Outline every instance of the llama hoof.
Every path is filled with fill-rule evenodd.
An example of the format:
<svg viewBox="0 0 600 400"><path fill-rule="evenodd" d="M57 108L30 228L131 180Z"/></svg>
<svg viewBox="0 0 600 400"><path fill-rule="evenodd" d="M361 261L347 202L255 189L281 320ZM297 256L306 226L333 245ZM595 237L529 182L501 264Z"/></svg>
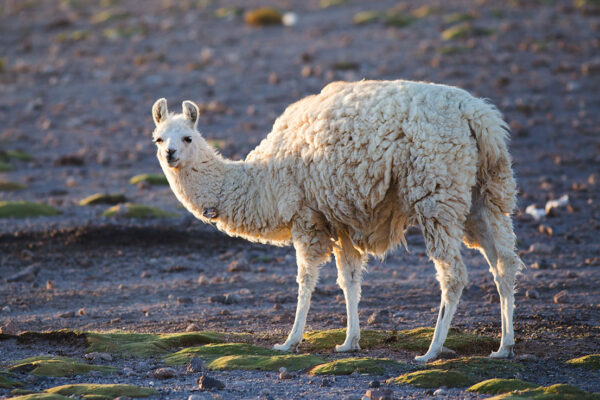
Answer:
<svg viewBox="0 0 600 400"><path fill-rule="evenodd" d="M427 354L421 356L417 356L416 355L415 360L417 363L421 363L423 364L433 360L437 358L437 354L431 354L427 353Z"/></svg>
<svg viewBox="0 0 600 400"><path fill-rule="evenodd" d="M514 356L513 348L514 346L510 345L512 346L506 346L502 347L496 352L492 352L489 357L492 358L513 358Z"/></svg>
<svg viewBox="0 0 600 400"><path fill-rule="evenodd" d="M295 345L283 343L284 344L275 344L273 347L274 351L275 350L286 352L293 352L297 351L298 344Z"/></svg>
<svg viewBox="0 0 600 400"><path fill-rule="evenodd" d="M344 344L340 345L336 345L335 350L335 352L349 352L362 350L361 349L357 342L356 344L352 344L346 345Z"/></svg>

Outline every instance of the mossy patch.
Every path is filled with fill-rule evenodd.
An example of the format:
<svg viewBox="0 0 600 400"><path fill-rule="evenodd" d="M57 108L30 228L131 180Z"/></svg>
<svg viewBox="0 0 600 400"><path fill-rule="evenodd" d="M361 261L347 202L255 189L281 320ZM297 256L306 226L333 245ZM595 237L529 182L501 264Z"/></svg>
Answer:
<svg viewBox="0 0 600 400"><path fill-rule="evenodd" d="M384 22L386 26L396 27L400 28L409 26L418 20L415 16L394 11L388 11L384 18Z"/></svg>
<svg viewBox="0 0 600 400"><path fill-rule="evenodd" d="M465 357L463 358L444 360L437 360L427 365L431 368L446 370L454 370L479 378L479 380L494 378L512 378L517 372L521 372L525 370L524 366L507 360L484 357Z"/></svg>
<svg viewBox="0 0 600 400"><path fill-rule="evenodd" d="M592 394L581 390L573 386L565 384L557 384L546 387L540 387L501 394L490 399L498 400L502 399L509 400L520 400L524 399L545 400L596 400L600 399L599 394Z"/></svg>
<svg viewBox="0 0 600 400"><path fill-rule="evenodd" d="M452 13L448 14L443 17L443 21L448 24L452 24L469 21L473 20L477 17L472 13L467 13L455 12L457 13Z"/></svg>
<svg viewBox="0 0 600 400"><path fill-rule="evenodd" d="M102 215L105 217L120 217L141 219L158 218L173 218L179 215L176 213L170 212L151 206L133 203L126 203L122 204L118 204L106 210Z"/></svg>
<svg viewBox="0 0 600 400"><path fill-rule="evenodd" d="M573 366L582 367L589 369L597 370L600 369L600 354L592 354L581 357L568 360L566 363Z"/></svg>
<svg viewBox="0 0 600 400"><path fill-rule="evenodd" d="M363 11L356 14L355 14L352 20L353 23L357 25L364 25L376 22L382 17L382 13L377 11Z"/></svg>
<svg viewBox="0 0 600 400"><path fill-rule="evenodd" d="M60 211L50 206L43 204L24 201L2 201L0 204L0 218L20 218L46 216L52 216L60 214Z"/></svg>
<svg viewBox="0 0 600 400"><path fill-rule="evenodd" d="M445 30L441 33L442 39L445 40L462 39L473 36L484 36L493 34L495 32L493 29L477 27L468 22L463 22L451 26Z"/></svg>
<svg viewBox="0 0 600 400"><path fill-rule="evenodd" d="M426 351L432 339L434 330L433 328L416 328L416 329L397 331L377 331L367 330L361 331L361 339L359 343L362 349L381 348L385 348L393 350ZM444 346L463 354L482 352L487 352L495 348L498 344L497 340L488 337L462 332L451 328ZM304 334L304 340L308 345L310 350L333 350L336 344L342 344L345 338L345 329L336 329L334 330L315 331Z"/></svg>
<svg viewBox="0 0 600 400"><path fill-rule="evenodd" d="M72 400L70 397L64 396L58 394L42 393L32 393L34 394L29 394L10 398L10 400Z"/></svg>
<svg viewBox="0 0 600 400"><path fill-rule="evenodd" d="M16 389L11 390L10 394L14 396L21 395L25 395L39 393L33 390L25 389L18 388Z"/></svg>
<svg viewBox="0 0 600 400"><path fill-rule="evenodd" d="M0 172L9 172L14 170L14 166L8 162L2 161L0 161Z"/></svg>
<svg viewBox="0 0 600 400"><path fill-rule="evenodd" d="M492 395L497 394L507 393L520 390L535 388L539 387L539 385L517 379L488 379L472 386L467 389L468 392L473 392Z"/></svg>
<svg viewBox="0 0 600 400"><path fill-rule="evenodd" d="M320 364L325 363L325 360L316 356L307 354L305 355L281 355L271 356L249 355L236 355L220 357L207 364L207 368L214 370L233 370L237 369L248 370L276 371L283 367L290 371L295 371L308 369Z"/></svg>
<svg viewBox="0 0 600 400"><path fill-rule="evenodd" d="M244 343L222 343L220 344L207 344L203 346L195 347L187 347L175 353L164 356L163 359L167 365L180 365L185 364L194 357L199 357L206 360L213 360L223 356L238 355L259 355L264 356L281 355L280 351L273 350Z"/></svg>
<svg viewBox="0 0 600 400"><path fill-rule="evenodd" d="M8 371L0 370L0 388L10 389L11 388L24 386L25 385L21 382L11 378L13 378L16 376Z"/></svg>
<svg viewBox="0 0 600 400"><path fill-rule="evenodd" d="M386 383L407 384L422 388L438 388L443 386L448 387L463 387L470 386L477 382L477 378L463 373L459 371L436 369L425 370L417 371L401 375L395 378L389 379Z"/></svg>
<svg viewBox="0 0 600 400"><path fill-rule="evenodd" d="M126 202L127 201L126 197L122 194L97 193L82 199L79 203L79 205L84 206L102 204L110 204L112 205Z"/></svg>
<svg viewBox="0 0 600 400"><path fill-rule="evenodd" d="M87 340L89 345L88 352L106 352L124 357L148 357L166 353L173 348L223 342L223 335L211 332L196 332L194 333L149 334L127 333L88 333Z"/></svg>
<svg viewBox="0 0 600 400"><path fill-rule="evenodd" d="M20 150L10 150L6 152L7 156L11 159L16 159L20 161L32 161L34 157L27 153Z"/></svg>
<svg viewBox="0 0 600 400"><path fill-rule="evenodd" d="M281 25L283 21L283 14L277 10L273 8L269 7L262 7L247 11L244 16L245 21L248 25L255 26Z"/></svg>
<svg viewBox="0 0 600 400"><path fill-rule="evenodd" d="M398 367L409 367L388 359L366 358L346 358L332 361L324 364L318 365L309 372L314 375L349 375L355 372L362 374L381 375L385 373L387 368Z"/></svg>
<svg viewBox="0 0 600 400"><path fill-rule="evenodd" d="M12 191L25 189L27 187L24 185L16 182L6 181L0 181L0 191Z"/></svg>
<svg viewBox="0 0 600 400"><path fill-rule="evenodd" d="M92 371L99 371L105 373L115 372L119 369L113 367L80 363L71 358L52 356L40 356L36 357L32 357L14 362L8 370L13 371L28 372L34 375L43 376L59 377L81 375L86 374Z"/></svg>
<svg viewBox="0 0 600 400"><path fill-rule="evenodd" d="M113 399L117 397L124 396L135 398L139 398L148 397L159 393L153 389L124 384L73 384L71 385L65 385L51 388L46 390L47 393L69 396L74 395L86 398L92 398L89 396L95 396L94 398L100 398Z"/></svg>
<svg viewBox="0 0 600 400"><path fill-rule="evenodd" d="M167 178L162 174L140 174L135 176L134 176L129 180L130 184L137 184L141 182L146 182L152 185L169 185Z"/></svg>

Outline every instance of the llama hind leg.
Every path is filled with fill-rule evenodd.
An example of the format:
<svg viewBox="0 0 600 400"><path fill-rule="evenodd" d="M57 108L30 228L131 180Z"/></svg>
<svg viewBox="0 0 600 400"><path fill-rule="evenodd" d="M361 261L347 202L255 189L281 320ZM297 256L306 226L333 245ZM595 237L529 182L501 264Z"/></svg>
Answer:
<svg viewBox="0 0 600 400"><path fill-rule="evenodd" d="M338 285L342 288L345 297L347 314L347 323L346 338L343 344L336 346L335 351L340 352L360 350L359 342L360 338L360 326L358 312L358 305L360 301L361 291L362 269L366 260L364 256L356 250L349 239L346 235L340 235L339 243L339 247L334 248L334 252L338 271Z"/></svg>
<svg viewBox="0 0 600 400"><path fill-rule="evenodd" d="M456 311L460 297L467 280L467 270L463 263L460 253L459 229L441 225L436 219L421 222L426 243L428 255L434 261L437 272L436 276L441 286L441 300L439 313L432 341L428 350L423 356L414 357L417 362L427 362L436 358L441 352L449 330L452 319Z"/></svg>

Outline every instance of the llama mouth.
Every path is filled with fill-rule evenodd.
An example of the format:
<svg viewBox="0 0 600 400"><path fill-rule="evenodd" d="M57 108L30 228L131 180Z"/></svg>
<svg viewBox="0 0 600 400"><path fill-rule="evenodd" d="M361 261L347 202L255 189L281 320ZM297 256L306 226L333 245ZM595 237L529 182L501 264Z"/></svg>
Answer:
<svg viewBox="0 0 600 400"><path fill-rule="evenodd" d="M168 165L173 168L176 168L178 166L179 160L180 159L176 159L172 160L167 160Z"/></svg>

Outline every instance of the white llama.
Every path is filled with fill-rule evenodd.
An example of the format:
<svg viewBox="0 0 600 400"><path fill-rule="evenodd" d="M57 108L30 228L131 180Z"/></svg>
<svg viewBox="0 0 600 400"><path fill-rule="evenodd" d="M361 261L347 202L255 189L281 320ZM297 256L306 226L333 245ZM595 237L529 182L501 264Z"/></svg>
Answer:
<svg viewBox="0 0 600 400"><path fill-rule="evenodd" d="M381 256L405 241L404 232L409 225L419 225L424 235L428 255L434 261L441 288L441 303L433 340L426 354L415 359L424 362L435 359L441 350L467 278L467 272L460 255L461 242L480 250L488 262L500 295L502 330L500 349L490 357L512 357L514 341L513 318L515 276L522 264L515 252L515 240L510 215L515 205L516 188L507 147L507 126L494 106L459 89L447 86L398 80L388 81L335 82L325 87L320 94L309 96L289 106L276 121L271 132L242 162L225 160L208 145L197 130L198 107L190 101L183 101L183 114L169 114L166 99L158 99L151 111L156 125L153 135L160 164L177 198L196 217L231 235L275 245L294 245L297 261L298 303L293 327L286 341L273 348L285 351L294 350L302 339L311 296L318 279L319 267L334 254L338 271L338 283L344 292L348 317L345 342L335 347L338 352L359 350L360 329L358 316L362 271L369 255Z"/></svg>

